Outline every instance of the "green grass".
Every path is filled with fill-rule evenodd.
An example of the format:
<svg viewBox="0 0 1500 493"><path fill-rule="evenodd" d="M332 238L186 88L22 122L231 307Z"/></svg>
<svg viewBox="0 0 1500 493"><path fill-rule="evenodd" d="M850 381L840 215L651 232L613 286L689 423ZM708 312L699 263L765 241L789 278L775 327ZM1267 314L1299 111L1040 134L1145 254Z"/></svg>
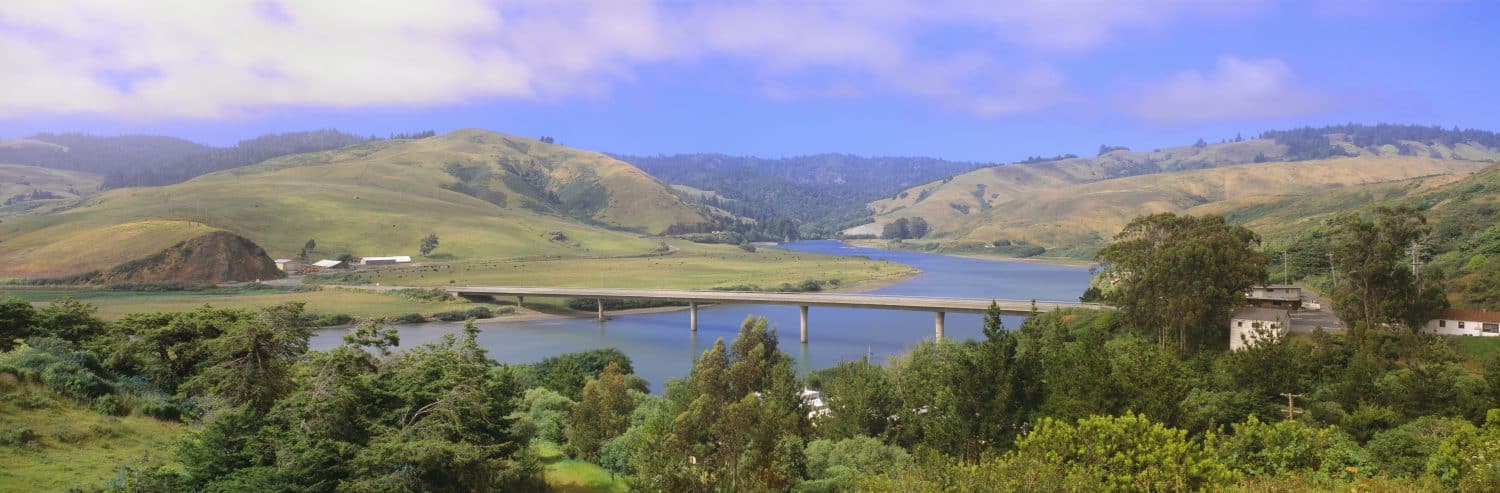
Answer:
<svg viewBox="0 0 1500 493"><path fill-rule="evenodd" d="M1478 337L1472 336L1468 337L1456 336L1451 338L1460 355L1467 360L1477 362L1482 362L1486 358L1493 355L1500 354L1500 337Z"/></svg>
<svg viewBox="0 0 1500 493"><path fill-rule="evenodd" d="M12 375L0 375L0 430L12 430L19 426L29 427L38 437L36 442L20 447L0 446L0 492L62 491L75 487L99 486L116 477L121 467L140 461L164 461L171 457L173 440L184 431L183 425L140 416L112 417L56 399L50 393L32 386L17 384ZM47 404L41 408L17 405L22 401Z"/></svg>
<svg viewBox="0 0 1500 493"><path fill-rule="evenodd" d="M669 239L669 244L679 249L671 255L621 258L574 258L512 261L502 260L459 261L437 266L385 270L361 275L362 282L394 286L440 286L453 285L504 285L582 287L705 289L717 287L751 284L769 287L811 279L827 280L838 279L846 286L862 282L898 278L911 274L914 270L904 265L855 257L839 257L766 248L750 253L729 245L705 245Z"/></svg>
<svg viewBox="0 0 1500 493"><path fill-rule="evenodd" d="M630 491L628 483L625 478L613 475L602 467L585 461L567 458L560 446L549 442L537 442L532 445L533 449L540 457L545 465L545 479L550 491L564 493L622 493Z"/></svg>

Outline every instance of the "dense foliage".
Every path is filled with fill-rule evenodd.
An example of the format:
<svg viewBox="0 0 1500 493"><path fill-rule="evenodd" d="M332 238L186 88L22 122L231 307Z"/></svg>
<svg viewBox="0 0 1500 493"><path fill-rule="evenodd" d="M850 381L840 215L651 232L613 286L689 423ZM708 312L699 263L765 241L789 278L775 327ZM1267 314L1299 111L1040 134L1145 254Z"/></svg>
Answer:
<svg viewBox="0 0 1500 493"><path fill-rule="evenodd" d="M1120 307L1127 322L1137 332L1154 336L1159 344L1174 347L1184 354L1206 347L1225 348L1228 342L1226 321L1249 287L1265 282L1267 257L1258 250L1259 237L1244 227L1228 225L1222 216L1178 216L1169 212L1136 218L1117 235L1114 242L1099 252L1097 258L1104 266L1103 276L1113 287L1102 296L1109 303Z"/></svg>
<svg viewBox="0 0 1500 493"><path fill-rule="evenodd" d="M1471 143L1493 148L1500 148L1500 134L1489 131L1453 128L1445 129L1435 126L1399 125L1382 123L1374 125L1350 124L1326 126L1318 128L1308 127L1294 129L1263 132L1259 138L1275 140L1279 144L1290 147L1287 154L1289 160L1305 160L1350 155L1347 151L1331 144L1327 136L1331 134L1343 135L1352 144L1361 148L1371 148L1388 145L1397 146L1404 154L1412 152L1404 141L1423 143L1432 143L1449 146L1461 143ZM1449 156L1433 156L1441 158Z"/></svg>

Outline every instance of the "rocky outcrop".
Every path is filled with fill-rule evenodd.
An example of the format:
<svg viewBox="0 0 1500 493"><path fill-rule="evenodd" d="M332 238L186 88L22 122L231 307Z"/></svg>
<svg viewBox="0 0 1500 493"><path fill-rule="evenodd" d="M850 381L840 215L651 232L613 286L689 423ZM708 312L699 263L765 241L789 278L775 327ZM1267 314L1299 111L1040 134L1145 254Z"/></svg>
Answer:
<svg viewBox="0 0 1500 493"><path fill-rule="evenodd" d="M103 284L138 282L178 281L196 283L242 282L284 278L285 274L276 267L275 263L263 249L247 238L225 231L215 231L182 242L151 256L124 263L101 273L91 281Z"/></svg>

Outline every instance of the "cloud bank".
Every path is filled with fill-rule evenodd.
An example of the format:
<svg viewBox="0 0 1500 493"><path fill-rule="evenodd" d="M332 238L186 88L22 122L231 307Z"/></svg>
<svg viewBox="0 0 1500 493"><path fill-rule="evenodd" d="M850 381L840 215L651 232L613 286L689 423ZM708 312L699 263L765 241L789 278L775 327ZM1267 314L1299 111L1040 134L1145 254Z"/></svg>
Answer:
<svg viewBox="0 0 1500 493"><path fill-rule="evenodd" d="M1003 116L1039 110L1081 100L1049 58L1092 50L1130 31L1159 29L1184 19L1229 14L1220 3L1183 0L1107 1L1102 0L989 2L975 0L823 2L768 0L686 3L645 0L586 0L570 2L539 0L431 0L422 2L241 0L120 2L103 0L17 0L0 6L0 119L43 114L85 114L127 119L250 117L288 107L421 107L496 99L539 100L598 96L636 79L640 71L675 63L726 63L752 74L748 84L768 98L851 97L879 93L914 97L945 108L982 116ZM1162 105L1133 111L1148 119L1173 120L1173 108L1205 115L1264 110L1266 99L1287 92L1290 68L1227 58L1214 74L1183 73L1141 96ZM971 34L959 49L941 50L926 45L935 34L955 31ZM1223 103L1210 112L1199 107L1205 101Z"/></svg>

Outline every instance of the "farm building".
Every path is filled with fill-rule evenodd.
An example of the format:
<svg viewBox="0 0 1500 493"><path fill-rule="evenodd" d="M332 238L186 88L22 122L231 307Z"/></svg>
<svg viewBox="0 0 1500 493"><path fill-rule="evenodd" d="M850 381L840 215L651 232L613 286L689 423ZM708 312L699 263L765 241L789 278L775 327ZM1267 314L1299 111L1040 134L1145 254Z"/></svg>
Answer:
<svg viewBox="0 0 1500 493"><path fill-rule="evenodd" d="M279 258L274 260L275 263L278 270L285 272L293 272L300 266L296 260L290 259L283 259Z"/></svg>
<svg viewBox="0 0 1500 493"><path fill-rule="evenodd" d="M324 259L311 264L315 267L321 269L330 269L347 267L346 263L339 260Z"/></svg>
<svg viewBox="0 0 1500 493"><path fill-rule="evenodd" d="M409 263L412 261L410 256L387 256L385 257L365 257L360 260L360 265L386 265L404 263Z"/></svg>
<svg viewBox="0 0 1500 493"><path fill-rule="evenodd" d="M1432 320L1427 323L1425 330L1430 333L1444 335L1500 336L1500 312L1496 312L1480 310L1450 309L1441 312Z"/></svg>
<svg viewBox="0 0 1500 493"><path fill-rule="evenodd" d="M1253 345L1264 337L1271 337L1278 338L1285 335L1290 325L1290 316L1287 310L1282 309L1251 307L1236 308L1231 317L1230 324L1230 350L1238 350Z"/></svg>
<svg viewBox="0 0 1500 493"><path fill-rule="evenodd" d="M1245 296L1252 306L1263 308L1275 308L1295 311L1301 308L1301 288L1293 285L1279 284L1253 286Z"/></svg>

